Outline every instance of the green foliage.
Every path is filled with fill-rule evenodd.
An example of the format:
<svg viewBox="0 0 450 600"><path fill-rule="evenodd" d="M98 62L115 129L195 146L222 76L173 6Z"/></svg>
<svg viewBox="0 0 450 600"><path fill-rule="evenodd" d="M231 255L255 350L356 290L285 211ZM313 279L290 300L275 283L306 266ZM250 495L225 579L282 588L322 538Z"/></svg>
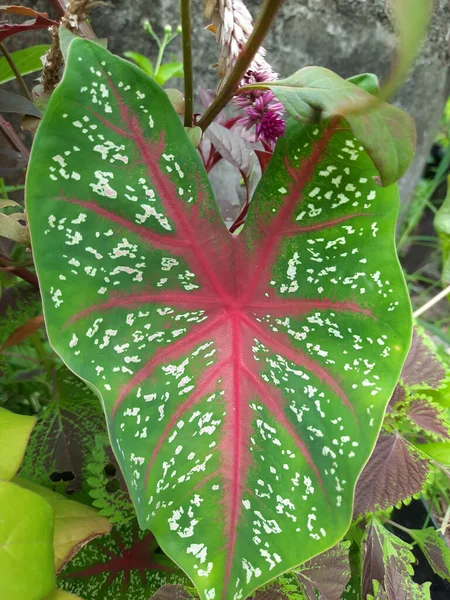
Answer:
<svg viewBox="0 0 450 600"><path fill-rule="evenodd" d="M372 159L379 172L383 185L389 185L396 182L406 171L410 165L415 152L415 127L411 117L396 107L384 103L367 113L352 112L353 104L368 102L373 92L373 79L369 92L355 84L322 67L306 67L288 78L263 85L272 90L292 117L302 122L318 122L335 117L344 116L358 141L362 144ZM252 89L251 85L243 89ZM257 88L262 88L258 83Z"/></svg>
<svg viewBox="0 0 450 600"><path fill-rule="evenodd" d="M0 453L1 457L0 466L0 479L9 480L16 474L22 461L30 434L36 422L35 418L31 416L18 415L0 407Z"/></svg>
<svg viewBox="0 0 450 600"><path fill-rule="evenodd" d="M50 45L41 45L31 46L27 48L13 52L10 55L13 62L18 71L22 76L42 70L42 64L41 57L49 50ZM15 76L5 57L0 57L0 84L13 80Z"/></svg>
<svg viewBox="0 0 450 600"><path fill-rule="evenodd" d="M0 480L0 579L2 598L6 600L40 600L48 594L55 587L55 575L53 563L53 511L48 502L36 494L13 483Z"/></svg>
<svg viewBox="0 0 450 600"><path fill-rule="evenodd" d="M441 207L436 214L434 222L434 225L439 237L442 253L442 283L444 287L450 285L450 176L447 181L447 195Z"/></svg>
<svg viewBox="0 0 450 600"><path fill-rule="evenodd" d="M171 62L163 63L164 55L168 45L181 34L181 27L178 27L174 33L171 26L167 25L164 30L164 34L161 39L152 28L150 21L146 21L144 25L146 31L151 36L158 46L158 55L154 66L152 62L149 58L133 51L124 52L124 56L130 59L148 75L156 80L160 85L164 85L167 81L173 78L182 78L184 74L183 71L183 63L178 61L173 56Z"/></svg>

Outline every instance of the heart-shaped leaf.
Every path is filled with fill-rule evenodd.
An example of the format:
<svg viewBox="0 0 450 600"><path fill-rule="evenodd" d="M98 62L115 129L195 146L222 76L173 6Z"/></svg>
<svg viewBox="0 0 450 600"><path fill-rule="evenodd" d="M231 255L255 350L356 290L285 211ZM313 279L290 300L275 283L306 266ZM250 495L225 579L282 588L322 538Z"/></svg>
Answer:
<svg viewBox="0 0 450 600"><path fill-rule="evenodd" d="M2 600L42 600L55 586L55 578L53 562L53 511L48 502L36 494L13 483L0 480L0 571L1 593Z"/></svg>
<svg viewBox="0 0 450 600"><path fill-rule="evenodd" d="M384 413L411 341L410 304L393 245L398 198L396 187L379 188L373 163L346 127L337 121L314 127L291 123L255 193L243 232L237 237L228 232L221 218L203 167L164 91L138 68L85 40L71 43L65 77L53 95L35 140L27 184L28 216L50 342L69 367L97 391L105 408L111 440L143 528L151 528L163 550L191 576L203 599L244 597L262 584L336 544L350 525L355 481L374 446Z"/></svg>

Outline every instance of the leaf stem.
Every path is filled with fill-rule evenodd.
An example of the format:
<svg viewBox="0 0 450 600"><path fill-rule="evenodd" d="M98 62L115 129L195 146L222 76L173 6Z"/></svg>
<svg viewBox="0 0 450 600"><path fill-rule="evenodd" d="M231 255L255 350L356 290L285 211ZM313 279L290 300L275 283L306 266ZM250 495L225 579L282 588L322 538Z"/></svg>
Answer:
<svg viewBox="0 0 450 600"><path fill-rule="evenodd" d="M409 535L410 535L410 530L407 528L387 518L384 518L384 522L404 532Z"/></svg>
<svg viewBox="0 0 450 600"><path fill-rule="evenodd" d="M36 274L29 270L24 267L14 265L14 263L8 259L0 257L0 266L7 270L18 277L29 283L38 290L39 286L38 280Z"/></svg>
<svg viewBox="0 0 450 600"><path fill-rule="evenodd" d="M5 137L16 152L20 153L27 157L29 156L29 151L28 149L17 134L9 122L0 114L0 131Z"/></svg>
<svg viewBox="0 0 450 600"><path fill-rule="evenodd" d="M192 32L191 15L190 0L181 0L181 20L182 30L183 52L184 80L185 104L185 110L184 125L189 128L193 126L193 76L192 53Z"/></svg>
<svg viewBox="0 0 450 600"><path fill-rule="evenodd" d="M4 56L14 75L25 96L32 102L33 102L32 96L23 78L13 60L10 54L2 42L0 42L0 50Z"/></svg>
<svg viewBox="0 0 450 600"><path fill-rule="evenodd" d="M413 316L416 318L420 316L432 307L443 299L450 294L450 284L445 289L435 296L424 305L413 313Z"/></svg>
<svg viewBox="0 0 450 600"><path fill-rule="evenodd" d="M238 85L249 68L256 54L268 32L284 0L265 0L264 4L249 40L239 56L228 78L216 98L198 122L198 125L204 132L232 98Z"/></svg>

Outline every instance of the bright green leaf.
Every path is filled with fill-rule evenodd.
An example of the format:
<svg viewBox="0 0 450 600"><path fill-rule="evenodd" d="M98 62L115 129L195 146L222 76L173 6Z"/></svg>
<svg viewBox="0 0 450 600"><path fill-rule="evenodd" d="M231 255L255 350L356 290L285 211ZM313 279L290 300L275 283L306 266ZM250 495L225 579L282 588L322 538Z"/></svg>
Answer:
<svg viewBox="0 0 450 600"><path fill-rule="evenodd" d="M168 63L161 65L155 77L156 81L161 85L163 85L170 79L174 77L181 78L184 76L183 63L179 62L174 62L172 63Z"/></svg>
<svg viewBox="0 0 450 600"><path fill-rule="evenodd" d="M38 494L50 504L54 511L54 540L55 568L57 573L70 558L79 551L84 544L99 536L109 533L111 529L111 525L107 519L99 515L97 511L88 506L69 499L61 494L52 491L44 487L17 477L14 482L23 488L28 489Z"/></svg>
<svg viewBox="0 0 450 600"><path fill-rule="evenodd" d="M373 95L377 95L379 91L379 80L376 74L369 73L366 73L358 75L349 78L346 80Z"/></svg>
<svg viewBox="0 0 450 600"><path fill-rule="evenodd" d="M372 159L385 186L389 185L397 181L406 171L410 165L415 151L416 136L414 123L410 116L398 108L385 103L364 114L354 114L340 110L344 104L351 106L372 96L369 92L346 80L330 70L320 67L305 67L288 78L264 84L264 86L270 88L284 105L289 115L302 122L319 122L337 116L342 116L346 118L356 138L364 147ZM351 148L346 148L345 157L351 164L352 158Z"/></svg>
<svg viewBox="0 0 450 600"><path fill-rule="evenodd" d="M442 205L435 216L434 225L439 237L442 251L442 283L444 287L450 285L450 175L447 181L447 195Z"/></svg>
<svg viewBox="0 0 450 600"><path fill-rule="evenodd" d="M411 339L411 308L393 244L399 196L396 187L379 188L373 163L345 126L327 123L303 126L292 120L256 190L242 234L233 237L225 227L200 160L163 90L140 70L87 41L73 41L64 78L53 94L34 144L27 184L27 209L50 342L69 367L97 391L105 408L111 441L143 528L151 529L162 549L192 578L203 600L243 598L271 579L337 544L350 524L355 483L374 446L387 404L398 379Z"/></svg>
<svg viewBox="0 0 450 600"><path fill-rule="evenodd" d="M0 587L2 600L42 600L55 586L55 576L53 562L53 510L47 501L36 494L10 482L0 481Z"/></svg>
<svg viewBox="0 0 450 600"><path fill-rule="evenodd" d="M450 466L450 442L428 442L426 443L415 443L414 445L420 450L432 458L432 459L445 466Z"/></svg>
<svg viewBox="0 0 450 600"><path fill-rule="evenodd" d="M143 55L136 52L130 51L126 51L128 52L124 52L124 56L130 59L146 73L153 78L154 75L154 68L152 63L150 59L149 59Z"/></svg>
<svg viewBox="0 0 450 600"><path fill-rule="evenodd" d="M50 47L49 45L36 45L11 53L11 58L20 74L25 75L42 70L43 67L41 57L47 52ZM0 60L0 84L2 84L15 79L15 76L4 56Z"/></svg>
<svg viewBox="0 0 450 600"><path fill-rule="evenodd" d="M17 473L24 455L30 435L36 423L35 417L16 414L0 407L0 479L9 480Z"/></svg>
<svg viewBox="0 0 450 600"><path fill-rule="evenodd" d="M191 142L195 149L199 147L202 137L203 133L201 128L199 127L193 127L191 128L185 128L186 132L187 135Z"/></svg>

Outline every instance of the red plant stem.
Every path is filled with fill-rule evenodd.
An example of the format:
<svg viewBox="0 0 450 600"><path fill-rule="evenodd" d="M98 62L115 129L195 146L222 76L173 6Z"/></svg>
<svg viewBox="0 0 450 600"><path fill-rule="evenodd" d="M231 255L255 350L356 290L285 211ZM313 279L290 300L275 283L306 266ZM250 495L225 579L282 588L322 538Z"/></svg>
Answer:
<svg viewBox="0 0 450 600"><path fill-rule="evenodd" d="M216 98L206 111L197 124L204 132L232 98L238 85L249 68L258 50L261 46L284 0L265 0L263 7L254 29L245 47L237 59L234 67L225 83Z"/></svg>
<svg viewBox="0 0 450 600"><path fill-rule="evenodd" d="M4 117L0 115L0 131L5 137L13 148L15 150L23 155L28 158L29 156L29 150L22 141L11 125Z"/></svg>
<svg viewBox="0 0 450 600"><path fill-rule="evenodd" d="M36 274L30 271L24 267L16 266L13 262L6 258L0 257L0 266L4 268L18 277L29 283L38 290L39 286L38 280Z"/></svg>

